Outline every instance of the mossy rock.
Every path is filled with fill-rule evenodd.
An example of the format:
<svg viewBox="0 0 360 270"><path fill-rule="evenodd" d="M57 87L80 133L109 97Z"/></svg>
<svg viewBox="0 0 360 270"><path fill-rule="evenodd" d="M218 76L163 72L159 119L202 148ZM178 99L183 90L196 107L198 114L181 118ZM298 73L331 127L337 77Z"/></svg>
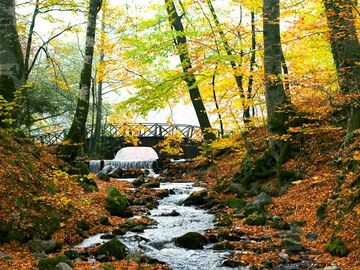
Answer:
<svg viewBox="0 0 360 270"><path fill-rule="evenodd" d="M261 226L266 224L267 220L267 219L266 215L262 214L253 213L245 219L244 223L248 225L255 226Z"/></svg>
<svg viewBox="0 0 360 270"><path fill-rule="evenodd" d="M223 204L232 208L237 209L238 209L238 210L243 208L246 204L247 203L243 200L238 198L233 198L226 200Z"/></svg>
<svg viewBox="0 0 360 270"><path fill-rule="evenodd" d="M206 237L199 233L195 232L189 232L175 239L175 244L176 246L185 248L190 249L202 249L203 247L207 242L207 241Z"/></svg>
<svg viewBox="0 0 360 270"><path fill-rule="evenodd" d="M221 242L214 244L213 249L216 250L234 250L234 246L228 241L225 241Z"/></svg>
<svg viewBox="0 0 360 270"><path fill-rule="evenodd" d="M115 188L111 188L107 189L107 209L110 213L111 215L118 216L122 216L126 215L126 211L129 205L129 203L125 196L119 191Z"/></svg>
<svg viewBox="0 0 360 270"><path fill-rule="evenodd" d="M286 222L282 221L274 221L270 224L270 228L280 230L290 230L290 224Z"/></svg>
<svg viewBox="0 0 360 270"><path fill-rule="evenodd" d="M145 182L145 176L143 175L141 175L137 177L132 183L134 186L138 187L144 184Z"/></svg>
<svg viewBox="0 0 360 270"><path fill-rule="evenodd" d="M302 244L298 241L297 241L290 239L283 239L281 242L281 247L286 250L290 252L300 252L304 250L304 248Z"/></svg>
<svg viewBox="0 0 360 270"><path fill-rule="evenodd" d="M40 253L43 251L48 254L51 253L55 252L59 249L61 248L61 244L58 242L54 240L30 240L28 243L28 247L31 252L34 253Z"/></svg>
<svg viewBox="0 0 360 270"><path fill-rule="evenodd" d="M331 255L341 257L346 257L349 253L349 251L347 247L343 241L340 238L336 237L332 237L328 242L326 245L326 251L330 253Z"/></svg>
<svg viewBox="0 0 360 270"><path fill-rule="evenodd" d="M113 239L105 243L98 248L96 252L97 255L105 255L109 256L114 257L119 260L121 260L125 258L126 254L126 246L122 243L116 238L113 238Z"/></svg>
<svg viewBox="0 0 360 270"><path fill-rule="evenodd" d="M38 267L39 270L58 270L57 265L58 264L61 262L63 262L67 264L72 267L72 264L70 260L64 255L62 255L58 256L49 258L44 258L39 260Z"/></svg>
<svg viewBox="0 0 360 270"><path fill-rule="evenodd" d="M226 214L227 215L223 215L220 219L215 225L215 226L224 227L231 226L233 223L231 218L230 215Z"/></svg>
<svg viewBox="0 0 360 270"><path fill-rule="evenodd" d="M199 192L195 192L191 193L189 197L185 199L183 205L188 206L192 205L197 206L204 205L206 202L207 191L201 191Z"/></svg>
<svg viewBox="0 0 360 270"><path fill-rule="evenodd" d="M142 187L147 188L159 188L160 186L160 182L158 181L150 181L152 182L148 182L142 185Z"/></svg>

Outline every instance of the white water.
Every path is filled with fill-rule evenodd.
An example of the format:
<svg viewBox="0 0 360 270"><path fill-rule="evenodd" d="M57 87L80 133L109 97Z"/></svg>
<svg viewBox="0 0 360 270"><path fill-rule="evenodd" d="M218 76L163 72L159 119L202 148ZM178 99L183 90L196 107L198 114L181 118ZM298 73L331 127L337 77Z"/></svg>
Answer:
<svg viewBox="0 0 360 270"><path fill-rule="evenodd" d="M159 157L154 149L150 147L126 147L119 150L113 160L104 160L104 166L110 165L116 168L127 169L152 169L154 164ZM89 162L90 172L97 173L101 170L101 160L92 160Z"/></svg>
<svg viewBox="0 0 360 270"><path fill-rule="evenodd" d="M232 268L220 266L229 253L225 251L212 251L212 245L207 245L201 250L192 250L176 247L172 240L188 232L203 232L208 229L213 227L214 216L203 209L199 209L191 206L185 206L179 205L182 201L188 197L190 193L202 190L198 187L193 187L193 183L162 183L159 189L169 189L174 190L174 194L159 201L159 207L151 211L150 217L158 222L157 225L145 230L143 233L135 233L129 232L125 235L118 238L128 247L130 251L136 251L157 259L164 262L175 270L194 270L205 269L209 270L220 269L227 270ZM106 240L100 239L101 234L87 239L77 247L85 247L105 242ZM174 210L178 212L181 216L161 216L161 214L172 212Z"/></svg>

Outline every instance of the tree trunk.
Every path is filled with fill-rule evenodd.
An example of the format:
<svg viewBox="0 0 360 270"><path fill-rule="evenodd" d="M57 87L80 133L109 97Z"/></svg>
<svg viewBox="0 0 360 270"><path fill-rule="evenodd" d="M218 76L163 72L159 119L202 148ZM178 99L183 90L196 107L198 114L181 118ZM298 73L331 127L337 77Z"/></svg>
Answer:
<svg viewBox="0 0 360 270"><path fill-rule="evenodd" d="M216 92L216 86L215 88L217 67L216 65L212 78L212 82L211 83L212 87L213 97L216 108L219 121L220 129L220 133L223 138L224 135L224 126L222 118L220 111L220 109Z"/></svg>
<svg viewBox="0 0 360 270"><path fill-rule="evenodd" d="M23 86L25 82L25 75L23 55L18 35L16 24L15 5L14 0L2 0L0 3L0 95L9 102L13 101L15 95L15 91Z"/></svg>
<svg viewBox="0 0 360 270"><path fill-rule="evenodd" d="M86 124L89 108L89 102L91 82L92 70L92 66L94 50L95 41L96 25L96 20L97 14L101 8L102 0L91 0L89 8L88 20L86 36L86 43L84 59L83 66L81 73L79 96L78 98L76 111L71 127L67 136L67 140L69 140L74 143L80 144L84 144L86 135ZM70 154L74 154L74 152Z"/></svg>
<svg viewBox="0 0 360 270"><path fill-rule="evenodd" d="M24 63L25 67L25 79L27 82L29 75L30 55L32 44L32 40L35 26L36 18L39 12L39 1L41 0L36 0L32 18L31 23L29 29L28 38L26 46L25 57Z"/></svg>
<svg viewBox="0 0 360 270"><path fill-rule="evenodd" d="M174 43L176 47L181 63L183 71L183 77L188 87L191 100L195 110L205 141L210 141L215 139L215 135L211 131L211 126L206 109L203 102L197 83L195 75L194 75L188 48L187 39L184 33L184 28L181 19L176 10L175 5L173 0L165 0L166 9L168 14L170 24L176 35L174 39Z"/></svg>
<svg viewBox="0 0 360 270"><path fill-rule="evenodd" d="M353 13L353 0L324 0L328 24L330 29L330 41L334 60L336 67L340 89L343 93L348 94L352 97L350 104L350 112L348 124L348 133L360 128L360 64L360 45L357 37L355 23L355 17Z"/></svg>
<svg viewBox="0 0 360 270"><path fill-rule="evenodd" d="M247 101L249 101L252 99L253 85L254 80L253 76L254 68L256 61L256 38L255 19L255 15L254 11L251 11L251 41L251 47L250 68L250 74L248 82ZM244 122L249 121L250 117L250 107L252 107L248 104L246 104L244 112L244 119L248 120Z"/></svg>
<svg viewBox="0 0 360 270"><path fill-rule="evenodd" d="M96 119L95 124L94 141L94 145L93 152L97 154L98 146L99 144L101 139L102 121L102 116L103 102L102 95L103 89L104 67L105 53L104 49L105 43L105 31L106 29L105 22L107 7L107 1L103 0L102 20L101 25L100 52L99 67L98 71L99 75L98 76L99 78L98 83L96 109Z"/></svg>
<svg viewBox="0 0 360 270"><path fill-rule="evenodd" d="M265 82L265 95L268 119L268 127L271 135L280 135L286 133L286 122L288 118L288 114L287 110L288 100L286 95L281 77L282 73L282 52L280 36L280 11L279 0L264 0L263 18L264 38L264 60ZM270 143L270 148L273 156L278 163L282 163L284 154L283 151L288 149L282 142L271 140Z"/></svg>

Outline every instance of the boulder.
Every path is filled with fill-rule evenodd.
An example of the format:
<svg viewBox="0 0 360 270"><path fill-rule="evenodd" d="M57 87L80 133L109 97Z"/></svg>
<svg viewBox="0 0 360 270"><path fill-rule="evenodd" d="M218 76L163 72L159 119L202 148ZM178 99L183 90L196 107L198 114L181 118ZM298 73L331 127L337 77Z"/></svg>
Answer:
<svg viewBox="0 0 360 270"><path fill-rule="evenodd" d="M255 226L261 226L266 224L267 220L267 218L265 214L261 214L253 213L245 219L244 223L248 225Z"/></svg>
<svg viewBox="0 0 360 270"><path fill-rule="evenodd" d="M144 184L145 183L145 179L144 175L141 175L137 177L132 183L135 187L138 187Z"/></svg>
<svg viewBox="0 0 360 270"><path fill-rule="evenodd" d="M188 206L192 205L197 206L204 205L206 202L207 191L201 191L199 192L195 192L191 193L189 197L184 200L183 205Z"/></svg>
<svg viewBox="0 0 360 270"><path fill-rule="evenodd" d="M221 242L214 244L213 249L216 250L234 250L234 246L228 241L225 241Z"/></svg>
<svg viewBox="0 0 360 270"><path fill-rule="evenodd" d="M80 255L79 251L75 250L68 250L64 251L64 254L68 259L73 260L74 260L80 257Z"/></svg>
<svg viewBox="0 0 360 270"><path fill-rule="evenodd" d="M227 267L234 268L238 268L244 265L239 261L237 260L233 260L229 259L224 261L223 260L222 266Z"/></svg>
<svg viewBox="0 0 360 270"><path fill-rule="evenodd" d="M134 262L139 263L147 263L149 262L149 258L146 256L140 253L136 252L131 252L133 253L128 254L125 259L125 260Z"/></svg>
<svg viewBox="0 0 360 270"><path fill-rule="evenodd" d="M54 240L31 240L29 241L28 242L28 246L29 250L33 253L40 253L43 251L48 254L48 253L52 253L55 252L60 249L62 245L58 242Z"/></svg>
<svg viewBox="0 0 360 270"><path fill-rule="evenodd" d="M167 213L163 213L159 216L171 216L175 217L176 216L180 216L180 212L179 214L176 210L172 210L174 211Z"/></svg>
<svg viewBox="0 0 360 270"><path fill-rule="evenodd" d="M215 225L215 226L224 227L231 226L233 224L232 220L230 216L226 214L227 215L223 215L220 219Z"/></svg>
<svg viewBox="0 0 360 270"><path fill-rule="evenodd" d="M175 244L176 246L185 248L190 249L202 249L203 247L207 242L207 241L206 237L199 233L195 232L189 232L175 239Z"/></svg>
<svg viewBox="0 0 360 270"><path fill-rule="evenodd" d="M56 269L61 270L72 270L72 267L67 264L68 263L61 262L60 263L56 265Z"/></svg>
<svg viewBox="0 0 360 270"><path fill-rule="evenodd" d="M246 204L247 207L254 207L259 208L264 206L270 203L271 203L272 199L271 196L264 192L262 192L258 195L257 195L253 201Z"/></svg>
<svg viewBox="0 0 360 270"><path fill-rule="evenodd" d="M111 215L118 216L122 216L126 215L126 209L128 208L129 204L128 200L126 198L123 194L115 188L110 188L108 189L107 190L107 209L110 213Z"/></svg>
<svg viewBox="0 0 360 270"><path fill-rule="evenodd" d="M126 246L122 243L116 238L113 238L113 239L107 242L102 245L96 250L96 254L99 255L104 255L114 257L119 260L121 260L125 258L126 254Z"/></svg>
<svg viewBox="0 0 360 270"><path fill-rule="evenodd" d="M284 221L275 220L277 221L273 221L270 225L270 228L280 230L290 230L290 224Z"/></svg>
<svg viewBox="0 0 360 270"><path fill-rule="evenodd" d="M281 247L287 251L290 252L300 252L304 250L304 249L303 245L299 242L291 239L283 239L281 242Z"/></svg>
<svg viewBox="0 0 360 270"><path fill-rule="evenodd" d="M40 259L38 265L38 269L41 270L59 270L57 267L58 264L62 262L68 264L69 266L73 266L72 265L71 261L64 255L59 255L61 256L57 256L48 258Z"/></svg>
<svg viewBox="0 0 360 270"><path fill-rule="evenodd" d="M144 188L159 188L160 186L160 182L158 181L153 181L145 183L141 186Z"/></svg>

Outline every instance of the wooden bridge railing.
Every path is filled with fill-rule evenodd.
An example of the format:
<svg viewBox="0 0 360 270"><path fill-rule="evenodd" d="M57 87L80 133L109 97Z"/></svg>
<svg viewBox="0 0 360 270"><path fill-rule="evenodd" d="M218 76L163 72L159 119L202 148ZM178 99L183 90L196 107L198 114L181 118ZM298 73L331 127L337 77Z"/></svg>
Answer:
<svg viewBox="0 0 360 270"><path fill-rule="evenodd" d="M174 135L180 132L185 140L202 140L202 135L200 127L191 125L179 124L153 123L133 123L135 124L111 125L107 125L103 128L101 136L104 137L121 137L127 134L128 135L136 136L140 138L145 137L166 137L170 135ZM48 132L39 132L33 135L32 139L42 144L53 145L61 142L65 139L68 129L63 129L63 130ZM92 136L89 127L88 129L88 139Z"/></svg>

